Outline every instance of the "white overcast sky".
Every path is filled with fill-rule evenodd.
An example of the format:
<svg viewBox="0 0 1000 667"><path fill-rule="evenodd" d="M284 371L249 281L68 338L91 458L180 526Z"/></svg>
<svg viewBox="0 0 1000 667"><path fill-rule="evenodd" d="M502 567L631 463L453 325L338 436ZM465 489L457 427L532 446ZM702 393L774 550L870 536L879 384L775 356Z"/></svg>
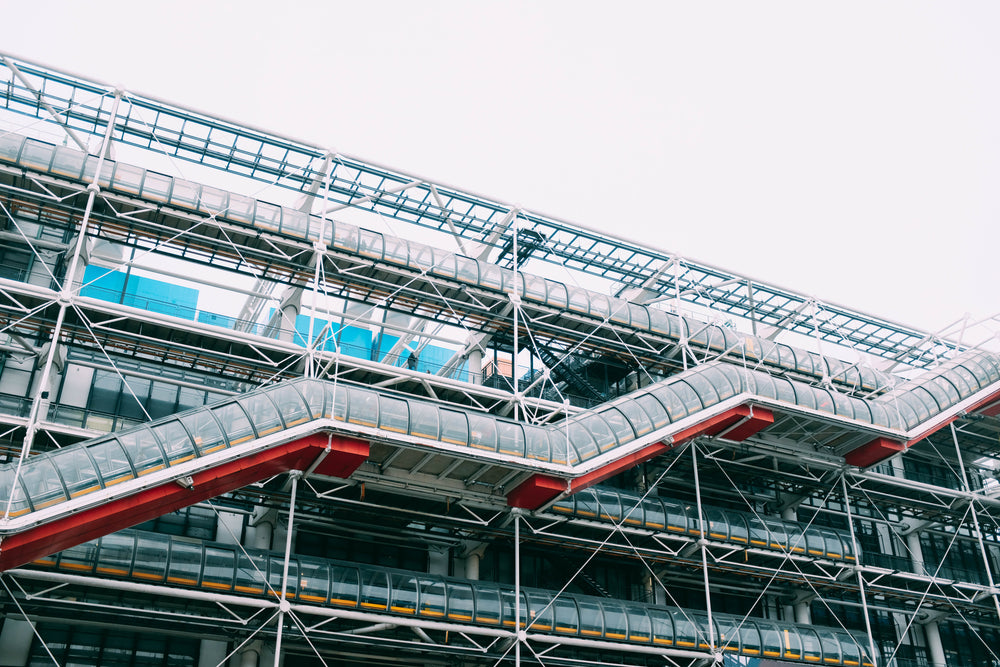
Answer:
<svg viewBox="0 0 1000 667"><path fill-rule="evenodd" d="M984 318L1000 311L1000 124L1000 2L551 2L543 3L453 2L8 2L1 6L0 50L312 142L649 244L678 254L933 331L968 313Z"/></svg>

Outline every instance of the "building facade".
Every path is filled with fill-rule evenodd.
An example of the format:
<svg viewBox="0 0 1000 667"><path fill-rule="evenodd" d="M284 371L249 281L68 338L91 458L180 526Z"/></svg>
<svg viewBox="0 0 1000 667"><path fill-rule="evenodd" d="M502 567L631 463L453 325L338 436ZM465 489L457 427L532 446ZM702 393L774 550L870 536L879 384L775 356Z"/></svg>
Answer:
<svg viewBox="0 0 1000 667"><path fill-rule="evenodd" d="M1000 446L1000 354L963 324L935 335L421 177L0 54L0 473L1 665L583 665L1000 665L1000 485L994 477Z"/></svg>

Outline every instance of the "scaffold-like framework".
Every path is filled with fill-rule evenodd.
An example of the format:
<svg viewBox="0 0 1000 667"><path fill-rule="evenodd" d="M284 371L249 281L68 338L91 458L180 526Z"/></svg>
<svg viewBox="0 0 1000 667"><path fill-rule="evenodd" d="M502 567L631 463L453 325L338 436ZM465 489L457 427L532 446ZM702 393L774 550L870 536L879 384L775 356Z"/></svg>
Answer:
<svg viewBox="0 0 1000 667"><path fill-rule="evenodd" d="M81 650L95 663L138 664L141 651L182 665L470 665L697 665L1000 666L1000 314L926 332L493 198L0 53L0 562L3 609L0 650L14 665L65 664Z"/></svg>

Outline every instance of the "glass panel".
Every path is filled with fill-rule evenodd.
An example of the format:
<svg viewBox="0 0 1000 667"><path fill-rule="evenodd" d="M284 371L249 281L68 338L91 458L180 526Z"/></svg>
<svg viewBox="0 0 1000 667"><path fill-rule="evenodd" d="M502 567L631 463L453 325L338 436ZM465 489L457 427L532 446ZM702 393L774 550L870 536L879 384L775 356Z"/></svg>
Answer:
<svg viewBox="0 0 1000 667"><path fill-rule="evenodd" d="M607 451L618 444L614 434L606 422L599 416L595 414L591 414L578 418L577 423L593 437L600 452Z"/></svg>
<svg viewBox="0 0 1000 667"><path fill-rule="evenodd" d="M831 530L825 529L821 531L824 537L826 554L829 558L840 559L844 557L844 550L842 542L839 535Z"/></svg>
<svg viewBox="0 0 1000 667"><path fill-rule="evenodd" d="M582 636L598 637L602 636L604 631L603 622L603 611L597 601L591 599L581 598L577 600L580 616L580 632Z"/></svg>
<svg viewBox="0 0 1000 667"><path fill-rule="evenodd" d="M478 284L479 267L478 262L463 256L456 256L457 274L458 279L471 284Z"/></svg>
<svg viewBox="0 0 1000 667"><path fill-rule="evenodd" d="M675 629L675 645L688 648L696 647L698 640L698 629L695 624L691 619L689 615L677 609L669 609L673 618Z"/></svg>
<svg viewBox="0 0 1000 667"><path fill-rule="evenodd" d="M657 499L651 499L643 502L644 525L649 528L655 530L663 530L666 526L666 515L663 509L662 503Z"/></svg>
<svg viewBox="0 0 1000 667"><path fill-rule="evenodd" d="M500 268L491 264L481 264L478 285L496 290L501 290L503 282L502 273Z"/></svg>
<svg viewBox="0 0 1000 667"><path fill-rule="evenodd" d="M114 439L106 439L88 446L89 452L98 466L105 488L134 477L131 465L120 443Z"/></svg>
<svg viewBox="0 0 1000 667"><path fill-rule="evenodd" d="M842 654L842 660L844 664L853 667L861 664L861 652L859 647L850 635L841 631L838 635L840 642Z"/></svg>
<svg viewBox="0 0 1000 667"><path fill-rule="evenodd" d="M101 538L97 565L95 571L99 574L106 574L125 577L129 575L135 545L133 536L128 534L112 533Z"/></svg>
<svg viewBox="0 0 1000 667"><path fill-rule="evenodd" d="M410 266L424 272L431 269L434 261L433 256L432 249L428 246L416 243L411 243L410 250Z"/></svg>
<svg viewBox="0 0 1000 667"><path fill-rule="evenodd" d="M500 590L500 598L502 613L502 624L507 627L514 627L515 598L513 589L504 588ZM518 618L519 627L524 628L527 608L524 597L524 593L522 590L519 606L520 614Z"/></svg>
<svg viewBox="0 0 1000 667"><path fill-rule="evenodd" d="M186 541L180 538L173 538L170 544L170 558L167 578L167 582L182 585L197 586L200 574L202 558L202 550L199 544Z"/></svg>
<svg viewBox="0 0 1000 667"><path fill-rule="evenodd" d="M235 591L240 593L263 594L267 589L265 582L265 572L267 565L267 558L263 555L255 554L249 557L241 552L238 556L238 567L236 573Z"/></svg>
<svg viewBox="0 0 1000 667"><path fill-rule="evenodd" d="M666 527L668 531L680 533L686 533L688 529L688 519L686 510L682 504L667 500L660 500L666 515Z"/></svg>
<svg viewBox="0 0 1000 667"><path fill-rule="evenodd" d="M264 202L258 201L254 217L254 226L277 230L281 229L282 224L282 210L280 206ZM285 231L295 233L300 236L304 236L304 228L296 230L288 229L289 225L286 225ZM304 221L304 214L299 220Z"/></svg>
<svg viewBox="0 0 1000 667"><path fill-rule="evenodd" d="M347 417L347 412L349 401L349 392L345 386L328 383L324 385L324 389L326 396L326 408L327 414L332 414L333 419L341 421L345 421Z"/></svg>
<svg viewBox="0 0 1000 667"><path fill-rule="evenodd" d="M519 456L524 456L525 439L522 427L518 424L498 420L496 421L497 431L498 450L503 453Z"/></svg>
<svg viewBox="0 0 1000 667"><path fill-rule="evenodd" d="M251 394L240 398L236 400L245 410L257 432L257 437L261 437L277 431L282 428L281 418L275 406L268 398L266 394Z"/></svg>
<svg viewBox="0 0 1000 667"><path fill-rule="evenodd" d="M528 610L529 630L533 630L545 632L550 632L554 626L554 611L553 606L549 604L552 600L551 593L540 591L526 591Z"/></svg>
<svg viewBox="0 0 1000 667"><path fill-rule="evenodd" d="M450 619L467 622L472 622L474 613L473 602L473 591L471 585L454 582L447 583L448 615Z"/></svg>
<svg viewBox="0 0 1000 667"><path fill-rule="evenodd" d="M764 524L768 530L767 539L769 547L777 549L786 549L788 544L788 537L784 523L772 520L764 519Z"/></svg>
<svg viewBox="0 0 1000 667"><path fill-rule="evenodd" d="M141 196L160 201L167 201L172 180L169 176L155 172L147 171L142 187Z"/></svg>
<svg viewBox="0 0 1000 667"><path fill-rule="evenodd" d="M395 613L412 614L416 614L417 604L417 580L415 576L398 573L392 573L392 597L390 610Z"/></svg>
<svg viewBox="0 0 1000 667"><path fill-rule="evenodd" d="M268 390L267 394L277 407L286 428L305 422L311 417L308 407L293 385L283 385L273 389Z"/></svg>
<svg viewBox="0 0 1000 667"><path fill-rule="evenodd" d="M747 655L756 656L760 655L761 649L761 640L760 635L755 626L752 622L748 621L743 623L739 631L742 648L742 652Z"/></svg>
<svg viewBox="0 0 1000 667"><path fill-rule="evenodd" d="M673 383L669 386L665 385L655 385L650 388L650 392L665 408L669 417L670 422L673 423L687 416L689 410L679 394L675 393ZM689 396L693 396L696 401L697 397L688 385L684 385ZM697 404L700 410L701 405L699 400Z"/></svg>
<svg viewBox="0 0 1000 667"><path fill-rule="evenodd" d="M359 577L357 568L334 565L330 565L331 579L330 602L338 605L352 607L357 606L359 597Z"/></svg>
<svg viewBox="0 0 1000 667"><path fill-rule="evenodd" d="M568 304L568 293L565 285L559 282L553 281L547 281L547 303L552 306L562 309L566 308Z"/></svg>
<svg viewBox="0 0 1000 667"><path fill-rule="evenodd" d="M637 437L639 437L653 430L653 423L643 408L639 406L636 402L631 400L619 403L615 407L621 411L630 424Z"/></svg>
<svg viewBox="0 0 1000 667"><path fill-rule="evenodd" d="M817 634L820 640L823 656L823 662L826 664L840 664L841 658L840 644L835 633L829 630L816 630Z"/></svg>
<svg viewBox="0 0 1000 667"><path fill-rule="evenodd" d="M630 312L629 314L632 327L640 331L646 331L650 329L650 320L649 311L645 306L629 303L627 306Z"/></svg>
<svg viewBox="0 0 1000 667"><path fill-rule="evenodd" d="M673 645L674 641L674 634L673 623L671 615L667 610L653 607L650 607L647 612L651 622L653 637L653 643L661 645Z"/></svg>
<svg viewBox="0 0 1000 667"><path fill-rule="evenodd" d="M244 411L237 403L234 402L210 409L218 420L231 447L254 438L254 434L251 424Z"/></svg>
<svg viewBox="0 0 1000 667"><path fill-rule="evenodd" d="M415 400L409 400L410 416L410 435L437 440L439 431L438 426L438 408L434 406Z"/></svg>
<svg viewBox="0 0 1000 667"><path fill-rule="evenodd" d="M314 561L299 557L299 579L298 595L299 599L311 602L324 603L329 599L329 572L328 565L321 561Z"/></svg>
<svg viewBox="0 0 1000 667"><path fill-rule="evenodd" d="M546 287L547 289L546 281L539 277L528 274L524 274L525 289L524 296L529 299L541 302L546 302L547 296Z"/></svg>
<svg viewBox="0 0 1000 667"><path fill-rule="evenodd" d="M816 408L821 411L831 413L835 413L834 401L829 391L817 387L813 387L812 390L816 400Z"/></svg>
<svg viewBox="0 0 1000 667"><path fill-rule="evenodd" d="M252 223L255 204L255 200L249 197L235 193L229 193L229 203L227 208L223 215L228 218L248 223Z"/></svg>
<svg viewBox="0 0 1000 667"><path fill-rule="evenodd" d="M568 286L567 288L569 296L568 306L570 310L577 311L583 313L589 313L589 292L580 288Z"/></svg>
<svg viewBox="0 0 1000 667"><path fill-rule="evenodd" d="M652 633L651 630L651 623L645 607L634 604L625 603L625 609L627 616L627 620L629 633L628 640L635 642L650 642Z"/></svg>
<svg viewBox="0 0 1000 667"><path fill-rule="evenodd" d="M617 298L611 297L609 301L610 311L610 320L619 323L629 326L631 323L630 317L632 312L627 301Z"/></svg>
<svg viewBox="0 0 1000 667"><path fill-rule="evenodd" d="M268 558L268 579L270 590L275 597L280 597L282 588L282 582L284 562L280 556L272 555ZM296 590L295 586L298 580L297 567L297 562L293 560L289 562L288 577L288 584L285 590L285 599L292 598L296 595Z"/></svg>
<svg viewBox="0 0 1000 667"><path fill-rule="evenodd" d="M629 422L621 412L615 408L609 408L598 413L608 424L616 437L619 443L626 443L634 440L636 436Z"/></svg>
<svg viewBox="0 0 1000 667"><path fill-rule="evenodd" d="M666 409L660 401L651 394L642 394L634 398L635 404L643 409L643 410L650 418L654 429L663 427L670 422L670 418Z"/></svg>
<svg viewBox="0 0 1000 667"><path fill-rule="evenodd" d="M292 208L287 208L282 211L281 220L281 231L285 234L290 234L304 238L309 235L309 216L302 211L297 211ZM318 225L314 235L318 240L319 236L319 229ZM261 202L257 202L257 208L260 209ZM253 219L257 219L256 213ZM329 232L327 232L327 238L329 238Z"/></svg>
<svg viewBox="0 0 1000 667"><path fill-rule="evenodd" d="M216 215L224 211L228 204L228 193L220 189L208 186L203 186L199 206L199 210L210 215ZM114 178L118 178L117 170Z"/></svg>
<svg viewBox="0 0 1000 667"><path fill-rule="evenodd" d="M493 418L483 415L475 413L469 413L468 417L470 429L470 444L474 447L490 451L496 451L497 447L497 436L496 423Z"/></svg>
<svg viewBox="0 0 1000 667"><path fill-rule="evenodd" d="M729 525L729 540L745 545L748 541L748 530L746 522L742 513L731 510L726 510L725 513L727 521Z"/></svg>
<svg viewBox="0 0 1000 667"><path fill-rule="evenodd" d="M56 454L53 462L60 471L70 497L80 496L100 489L101 485L98 479L97 470L88 453L87 449L64 449Z"/></svg>
<svg viewBox="0 0 1000 667"><path fill-rule="evenodd" d="M183 462L194 458L195 454L193 443L190 437L177 419L151 427L161 443L168 459L171 464Z"/></svg>
<svg viewBox="0 0 1000 667"><path fill-rule="evenodd" d="M420 595L419 614L424 616L443 617L446 612L446 599L444 582L436 579L421 579L419 583Z"/></svg>
<svg viewBox="0 0 1000 667"><path fill-rule="evenodd" d="M97 541L91 541L63 550L59 555L59 568L76 572L91 572L96 563L98 547Z"/></svg>
<svg viewBox="0 0 1000 667"><path fill-rule="evenodd" d="M338 222L335 226L333 232L333 241L332 245L336 248L345 250L354 253L358 251L359 235L360 232L358 227L346 223Z"/></svg>
<svg viewBox="0 0 1000 667"><path fill-rule="evenodd" d="M606 321L609 317L610 313L610 306L608 297L602 294L590 292L590 306L589 310L591 315Z"/></svg>
<svg viewBox="0 0 1000 667"><path fill-rule="evenodd" d="M548 434L546 429L528 426L530 427L525 428L527 457L535 460L548 461L552 460L552 455L550 448ZM565 459L563 457L562 463L565 463Z"/></svg>
<svg viewBox="0 0 1000 667"><path fill-rule="evenodd" d="M188 208L196 209L200 193L200 185L193 182L181 179L175 179L173 185L171 192L170 199L171 204L178 205Z"/></svg>
<svg viewBox="0 0 1000 667"><path fill-rule="evenodd" d="M359 601L362 608L383 610L387 610L388 600L388 586L386 573L378 570L367 570L362 572L361 588L361 592Z"/></svg>
<svg viewBox="0 0 1000 667"><path fill-rule="evenodd" d="M603 519L618 522L621 518L621 502L618 493L610 490L595 490L595 494L597 498L599 517Z"/></svg>
<svg viewBox="0 0 1000 667"><path fill-rule="evenodd" d="M203 456L225 448L226 444L225 438L219 425L214 418L210 410L202 410L179 417L180 421L193 437L195 445Z"/></svg>
<svg viewBox="0 0 1000 667"><path fill-rule="evenodd" d="M719 614L713 616L719 631L718 641L723 651L730 653L739 652L741 647L737 618Z"/></svg>
<svg viewBox="0 0 1000 667"><path fill-rule="evenodd" d="M58 147L55 152L55 155L52 161L51 172L57 174L77 179L81 177L84 163L86 158L86 154L66 147Z"/></svg>
<svg viewBox="0 0 1000 667"><path fill-rule="evenodd" d="M776 623L760 620L755 621L762 640L762 655L766 657L773 658L781 657L783 652L781 627Z"/></svg>
<svg viewBox="0 0 1000 667"><path fill-rule="evenodd" d="M728 366L718 367L706 367L699 373L712 387L718 395L720 401L729 398L737 393L738 389L733 383L730 377L732 367ZM703 403L706 398L703 393L702 397Z"/></svg>
<svg viewBox="0 0 1000 667"><path fill-rule="evenodd" d="M469 436L468 429L468 424L464 413L445 409L440 409L441 429L441 441L453 444L464 445L468 445Z"/></svg>
<svg viewBox="0 0 1000 667"><path fill-rule="evenodd" d="M555 631L559 633L577 635L579 630L579 615L575 601L571 598L564 596L558 596L553 604L554 614Z"/></svg>
<svg viewBox="0 0 1000 667"><path fill-rule="evenodd" d="M729 540L729 523L725 514L721 509L712 507L705 507L703 511L708 523L708 529L709 537L722 540Z"/></svg>
<svg viewBox="0 0 1000 667"><path fill-rule="evenodd" d="M405 240L392 236L388 236L384 238L384 259L390 261L403 265L407 265L409 254L409 245Z"/></svg>
<svg viewBox="0 0 1000 667"><path fill-rule="evenodd" d="M321 381L310 380L297 384L297 388L302 394L308 406L311 417L315 419L325 417L330 417L330 413L329 409L324 410L324 402L325 388Z"/></svg>
<svg viewBox="0 0 1000 667"><path fill-rule="evenodd" d="M480 623L496 625L500 625L500 614L501 610L499 590L491 585L483 586L474 584L474 592L476 603L476 622Z"/></svg>
<svg viewBox="0 0 1000 667"><path fill-rule="evenodd" d="M385 430L401 433L408 433L408 406L407 402L401 399L381 395L379 409L379 427Z"/></svg>
<svg viewBox="0 0 1000 667"><path fill-rule="evenodd" d="M21 165L40 170L48 170L54 151L54 146L31 139L27 139L22 149L19 161Z"/></svg>
<svg viewBox="0 0 1000 667"><path fill-rule="evenodd" d="M603 608L603 612L605 628L605 637L614 640L628 640L628 624L624 606L621 602L617 602L609 600L602 600L601 604Z"/></svg>
<svg viewBox="0 0 1000 667"><path fill-rule="evenodd" d="M66 493L61 480L50 458L46 457L38 457L23 466L21 473L21 482L30 499L34 512L67 499ZM11 515L17 516L12 510Z"/></svg>
<svg viewBox="0 0 1000 667"><path fill-rule="evenodd" d="M10 162L16 162L23 142L24 138L16 134L10 133L0 134L0 159Z"/></svg>
<svg viewBox="0 0 1000 667"><path fill-rule="evenodd" d="M206 546L204 551L205 557L205 564L202 582L203 587L220 590L231 591L234 584L235 562L235 552L231 549L210 546Z"/></svg>
<svg viewBox="0 0 1000 667"><path fill-rule="evenodd" d="M433 273L437 275L449 278L455 277L456 273L456 263L454 254L438 249L434 249L435 264L433 268Z"/></svg>
<svg viewBox="0 0 1000 667"><path fill-rule="evenodd" d="M169 538L161 537L153 537L141 534L137 534L136 556L131 577L151 581L162 582L166 573Z"/></svg>
<svg viewBox="0 0 1000 667"><path fill-rule="evenodd" d="M361 229L359 233L359 245L358 250L359 254L379 260L381 260L383 252L383 238L381 234L364 229Z"/></svg>

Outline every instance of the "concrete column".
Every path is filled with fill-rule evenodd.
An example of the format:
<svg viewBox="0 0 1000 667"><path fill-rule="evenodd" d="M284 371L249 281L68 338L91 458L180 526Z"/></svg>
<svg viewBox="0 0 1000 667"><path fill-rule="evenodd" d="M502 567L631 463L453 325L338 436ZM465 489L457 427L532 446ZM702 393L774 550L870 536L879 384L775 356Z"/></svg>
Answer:
<svg viewBox="0 0 1000 667"><path fill-rule="evenodd" d="M802 602L794 604L795 617L796 623L807 625L811 624L811 610L809 602Z"/></svg>
<svg viewBox="0 0 1000 667"><path fill-rule="evenodd" d="M240 652L235 655L231 661L232 667L265 667L268 663L261 660L261 654L263 647L263 642L260 640L253 640L246 645Z"/></svg>
<svg viewBox="0 0 1000 667"><path fill-rule="evenodd" d="M482 352L479 348L475 348L468 354L469 381L473 384L481 384L483 379L482 366L483 357Z"/></svg>
<svg viewBox="0 0 1000 667"><path fill-rule="evenodd" d="M905 539L915 573L920 574L930 574L923 560L922 549L918 533L914 531L907 534Z"/></svg>
<svg viewBox="0 0 1000 667"><path fill-rule="evenodd" d="M946 662L937 621L931 621L923 625L929 656L932 667L948 667Z"/></svg>
<svg viewBox="0 0 1000 667"><path fill-rule="evenodd" d="M8 617L4 622L0 637L0 667L23 667L28 664L31 646L34 638L33 624L21 618Z"/></svg>
<svg viewBox="0 0 1000 667"><path fill-rule="evenodd" d="M435 545L428 546L428 573L447 576L449 567L450 551L448 547Z"/></svg>
<svg viewBox="0 0 1000 667"><path fill-rule="evenodd" d="M464 563L465 578L469 580L480 580L480 570L481 560L486 548L485 544L481 543L466 549Z"/></svg>
<svg viewBox="0 0 1000 667"><path fill-rule="evenodd" d="M923 624L928 653L933 667L947 667L937 621L933 620ZM924 563L919 533L915 531L907 533L905 538L915 573L930 575L929 569Z"/></svg>
<svg viewBox="0 0 1000 667"><path fill-rule="evenodd" d="M205 639L201 641L199 654L198 667L219 667L223 665L228 654L228 646L226 642Z"/></svg>
<svg viewBox="0 0 1000 667"><path fill-rule="evenodd" d="M239 544L243 538L243 521L244 515L239 513L220 510L218 512L219 523L217 531L217 541L226 544Z"/></svg>
<svg viewBox="0 0 1000 667"><path fill-rule="evenodd" d="M251 518L250 526L247 529L247 533L246 540L249 547L259 549L271 549L272 539L276 517L275 511L264 508L258 507Z"/></svg>

